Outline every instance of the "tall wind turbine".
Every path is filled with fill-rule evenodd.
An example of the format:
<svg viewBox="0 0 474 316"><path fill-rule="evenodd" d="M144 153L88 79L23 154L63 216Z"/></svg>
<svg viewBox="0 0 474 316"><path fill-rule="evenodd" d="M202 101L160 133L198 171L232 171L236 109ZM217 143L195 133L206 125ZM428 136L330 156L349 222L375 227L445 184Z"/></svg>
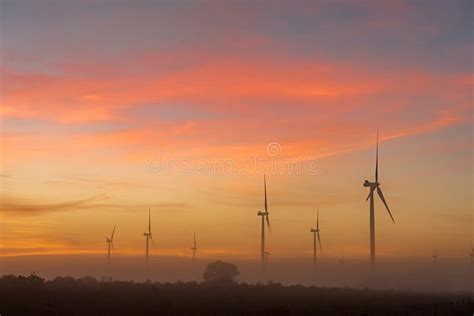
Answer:
<svg viewBox="0 0 474 316"><path fill-rule="evenodd" d="M391 218L393 223L395 223L394 219L384 197L384 196L380 188L380 184L378 181L378 130L377 131L376 156L375 177L375 182L371 182L365 179L363 186L365 187L369 187L370 189L369 195L367 196L366 201L370 199L370 260L373 268L375 264L375 221L374 196L374 192L377 191L378 196L382 201L386 208Z"/></svg>
<svg viewBox="0 0 474 316"><path fill-rule="evenodd" d="M193 260L195 260L197 248L196 237L194 229L193 231L193 244L191 248L192 252L192 256Z"/></svg>
<svg viewBox="0 0 474 316"><path fill-rule="evenodd" d="M113 231L110 237L104 237L106 238L106 242L108 245L108 253L107 260L109 264L110 262L111 252L111 248L112 250L114 249L113 245L113 241L115 230L115 224L113 230Z"/></svg>
<svg viewBox="0 0 474 316"><path fill-rule="evenodd" d="M265 210L263 211L258 211L257 215L262 217L261 218L261 260L262 270L265 270L266 266L265 255L266 248L265 247L265 221L266 221L269 231L271 231L271 228L269 218L268 205L267 200L266 183L266 179L264 174L264 202Z"/></svg>
<svg viewBox="0 0 474 316"><path fill-rule="evenodd" d="M151 216L150 207L149 210L149 217L148 228L148 232L144 232L143 236L145 237L146 241L146 248L145 252L146 258L146 264L148 267L149 255L149 241L151 240L153 244L153 242L151 230Z"/></svg>
<svg viewBox="0 0 474 316"><path fill-rule="evenodd" d="M320 236L319 221L319 204L317 207L317 217L316 228L311 228L310 232L313 233L313 267L314 271L316 269L317 255L317 241L319 242L319 246L322 254L322 249Z"/></svg>

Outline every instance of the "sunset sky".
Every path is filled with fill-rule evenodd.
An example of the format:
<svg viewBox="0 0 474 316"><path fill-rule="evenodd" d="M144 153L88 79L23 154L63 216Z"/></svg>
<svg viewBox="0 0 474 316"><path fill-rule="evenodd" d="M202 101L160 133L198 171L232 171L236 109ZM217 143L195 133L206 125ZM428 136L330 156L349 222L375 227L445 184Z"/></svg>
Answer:
<svg viewBox="0 0 474 316"><path fill-rule="evenodd" d="M315 225L316 206L319 202L324 256L337 258L343 250L346 257L369 259L369 206L363 180L374 178L376 130L380 129L380 183L395 219L395 226L380 202L376 202L377 256L392 259L430 256L434 248L442 256L468 258L473 232L473 134L472 1L269 1L2 1L0 5L0 138L0 255L106 253L105 238L117 224L115 247L119 255L143 254L148 207L152 208L154 256L190 256L192 229L196 229L200 257L259 259L259 219L256 214L263 206L263 174L266 173L272 231L268 246L274 258L310 258L312 241L310 228Z"/></svg>

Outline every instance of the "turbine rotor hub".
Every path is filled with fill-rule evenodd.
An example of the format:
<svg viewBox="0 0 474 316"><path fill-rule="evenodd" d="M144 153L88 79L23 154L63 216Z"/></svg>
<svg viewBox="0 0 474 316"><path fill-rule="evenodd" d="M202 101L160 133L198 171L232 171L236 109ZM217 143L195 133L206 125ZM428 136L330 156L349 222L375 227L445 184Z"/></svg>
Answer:
<svg viewBox="0 0 474 316"><path fill-rule="evenodd" d="M364 188L365 187L375 188L381 185L380 184L379 182L371 182L367 180L365 180L363 184Z"/></svg>

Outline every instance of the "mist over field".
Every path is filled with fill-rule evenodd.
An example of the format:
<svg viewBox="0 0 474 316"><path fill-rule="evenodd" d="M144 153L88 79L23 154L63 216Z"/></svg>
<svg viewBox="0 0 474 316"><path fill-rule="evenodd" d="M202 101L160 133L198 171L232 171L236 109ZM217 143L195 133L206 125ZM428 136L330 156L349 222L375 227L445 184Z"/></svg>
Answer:
<svg viewBox="0 0 474 316"><path fill-rule="evenodd" d="M405 290L421 292L473 292L473 271L467 260L455 259L446 259L435 264L428 259L424 260L400 261L379 261L374 272L370 271L368 263L361 260L346 260L343 264L333 259L323 259L318 264L317 270L314 274L310 261L301 259L275 260L269 264L266 274L262 278L261 267L257 261L243 260L228 260L238 266L240 273L238 282L254 283L271 281L289 285L299 284L304 285L314 285L324 287L340 287ZM201 282L204 269L211 260L197 260L193 263L190 258L168 257L151 257L148 274L145 273L145 265L143 256L115 256L111 264L107 264L104 256L96 255L49 255L39 256L4 257L0 259L0 269L3 274L26 274L34 273L47 279L52 279L58 276L72 276L78 278L86 276L92 276L99 279L103 277L121 280L143 281L147 279L159 282L194 281Z"/></svg>

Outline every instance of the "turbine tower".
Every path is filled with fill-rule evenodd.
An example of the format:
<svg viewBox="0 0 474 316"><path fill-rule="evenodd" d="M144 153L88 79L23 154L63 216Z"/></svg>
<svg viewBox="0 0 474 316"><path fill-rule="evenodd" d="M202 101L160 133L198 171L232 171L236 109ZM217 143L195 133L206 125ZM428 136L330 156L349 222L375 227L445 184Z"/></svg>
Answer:
<svg viewBox="0 0 474 316"><path fill-rule="evenodd" d="M111 253L111 249L114 250L113 244L113 240L115 231L115 224L113 230L113 231L110 237L104 237L106 238L106 242L108 245L108 251L107 262L110 263Z"/></svg>
<svg viewBox="0 0 474 316"><path fill-rule="evenodd" d="M381 189L380 188L380 184L378 181L378 130L377 131L376 156L375 177L375 182L371 182L365 179L363 186L365 187L369 187L370 189L369 195L367 196L366 201L370 199L370 256L371 266L374 267L375 263L375 220L374 197L374 192L377 191L378 196L382 201L386 208L391 218L393 223L395 223L394 219L388 206L385 199Z"/></svg>
<svg viewBox="0 0 474 316"><path fill-rule="evenodd" d="M148 268L149 254L149 241L151 240L153 244L153 242L151 230L151 216L150 207L149 210L149 217L148 228L148 232L144 232L143 236L145 237L146 241L146 247L145 251L146 261L146 265Z"/></svg>
<svg viewBox="0 0 474 316"><path fill-rule="evenodd" d="M193 232L193 238L194 236L193 242L193 246L191 248L192 252L192 256L193 260L195 260L197 248L196 237L194 229Z"/></svg>
<svg viewBox="0 0 474 316"><path fill-rule="evenodd" d="M316 270L317 254L317 241L319 242L319 246L322 254L322 249L320 236L319 221L319 205L317 205L317 217L316 228L312 228L311 227L310 232L313 233L313 269Z"/></svg>
<svg viewBox="0 0 474 316"><path fill-rule="evenodd" d="M264 202L265 210L263 211L258 211L257 215L262 217L261 218L261 260L262 270L265 271L266 265L265 254L266 250L265 245L265 221L266 221L269 231L271 231L268 208L267 198L266 187L266 179L264 174Z"/></svg>

